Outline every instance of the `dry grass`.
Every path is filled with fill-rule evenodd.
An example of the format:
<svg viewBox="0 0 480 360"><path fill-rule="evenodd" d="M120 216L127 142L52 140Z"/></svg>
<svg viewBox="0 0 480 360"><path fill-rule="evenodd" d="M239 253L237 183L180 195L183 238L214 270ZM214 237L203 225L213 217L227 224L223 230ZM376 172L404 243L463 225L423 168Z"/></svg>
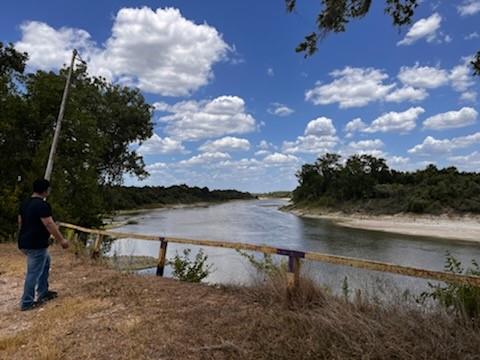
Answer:
<svg viewBox="0 0 480 360"><path fill-rule="evenodd" d="M397 305L381 306L370 303L360 297L349 303L333 297L307 280L303 280L299 291L286 296L285 280L280 277L271 282L248 289L241 289L182 283L167 279L124 274L53 249L52 287L60 291L60 297L37 310L23 313L17 310L17 302L20 295L23 266L11 266L0 277L0 321L0 359L268 359L480 359L480 331L460 325L442 312L425 312L411 307ZM7 268L6 264L23 263L24 258L13 246L1 244L0 249L0 271Z"/></svg>

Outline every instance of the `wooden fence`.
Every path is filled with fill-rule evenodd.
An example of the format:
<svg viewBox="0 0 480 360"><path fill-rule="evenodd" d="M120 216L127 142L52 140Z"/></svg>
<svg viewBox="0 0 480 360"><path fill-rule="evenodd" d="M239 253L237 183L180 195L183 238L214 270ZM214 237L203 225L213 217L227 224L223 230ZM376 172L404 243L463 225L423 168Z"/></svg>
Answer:
<svg viewBox="0 0 480 360"><path fill-rule="evenodd" d="M245 243L180 238L138 234L105 230L91 229L67 223L59 223L60 227L71 229L75 231L96 235L93 247L92 257L98 256L100 249L103 236L108 236L114 238L127 238L161 242L158 259L157 272L157 276L163 276L164 268L166 264L166 255L168 243L172 243L188 245L205 246L225 248L260 252L266 254L272 254L288 256L288 280L290 286L296 287L299 283L301 262L302 259L352 267L357 268L433 280L459 284L467 284L480 287L480 276L470 276L405 266L382 262L315 252L307 252L284 249L263 245L257 245Z"/></svg>

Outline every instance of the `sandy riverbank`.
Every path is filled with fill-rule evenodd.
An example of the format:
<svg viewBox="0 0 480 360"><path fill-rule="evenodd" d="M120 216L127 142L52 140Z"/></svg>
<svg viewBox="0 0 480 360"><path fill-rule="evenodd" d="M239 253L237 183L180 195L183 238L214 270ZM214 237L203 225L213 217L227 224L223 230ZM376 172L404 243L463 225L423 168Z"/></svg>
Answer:
<svg viewBox="0 0 480 360"><path fill-rule="evenodd" d="M415 216L407 214L387 215L348 214L337 212L326 212L321 210L309 209L285 209L298 216L330 220L339 225L347 227L368 230L379 231L409 235L433 237L458 240L480 242L480 216L451 216L443 215L439 216L423 215Z"/></svg>

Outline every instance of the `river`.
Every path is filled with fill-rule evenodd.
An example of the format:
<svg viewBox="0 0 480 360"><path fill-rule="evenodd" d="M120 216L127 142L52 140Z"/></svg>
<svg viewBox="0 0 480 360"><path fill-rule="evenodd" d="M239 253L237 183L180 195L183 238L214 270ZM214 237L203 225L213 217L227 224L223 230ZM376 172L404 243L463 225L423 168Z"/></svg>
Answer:
<svg viewBox="0 0 480 360"><path fill-rule="evenodd" d="M135 220L135 224L125 225L115 230L126 232L198 239L206 239L269 245L294 250L313 251L380 261L435 270L443 270L447 251L468 266L472 258L480 262L480 244L443 239L409 236L341 227L327 220L302 218L292 214L279 211L279 207L286 204L286 200L268 200L236 201L205 207L170 209L159 209L128 216L128 220ZM321 283L338 293L346 276L350 290L360 288L372 295L398 294L407 290L413 293L418 293L426 289L426 281L412 278L313 262L308 262L303 265L304 271ZM247 284L252 281L255 272L247 260L234 250L226 249L202 247L215 270L205 280L210 283L237 284ZM149 241L122 239L113 244L111 254L128 255L158 256L159 244ZM168 244L167 258L174 256L177 251L181 253L183 246ZM194 255L198 249L194 246L189 246ZM166 268L166 276L170 276L171 269ZM151 268L147 273L155 273Z"/></svg>

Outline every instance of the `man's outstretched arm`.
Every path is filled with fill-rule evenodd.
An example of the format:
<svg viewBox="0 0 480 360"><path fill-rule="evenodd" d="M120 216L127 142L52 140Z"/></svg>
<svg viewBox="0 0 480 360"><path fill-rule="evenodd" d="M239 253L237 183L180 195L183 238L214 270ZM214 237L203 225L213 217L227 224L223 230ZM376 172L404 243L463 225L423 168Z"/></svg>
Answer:
<svg viewBox="0 0 480 360"><path fill-rule="evenodd" d="M67 240L64 238L60 232L58 227L51 216L45 218L41 218L41 220L49 232L55 239L64 249L68 248L69 244Z"/></svg>

